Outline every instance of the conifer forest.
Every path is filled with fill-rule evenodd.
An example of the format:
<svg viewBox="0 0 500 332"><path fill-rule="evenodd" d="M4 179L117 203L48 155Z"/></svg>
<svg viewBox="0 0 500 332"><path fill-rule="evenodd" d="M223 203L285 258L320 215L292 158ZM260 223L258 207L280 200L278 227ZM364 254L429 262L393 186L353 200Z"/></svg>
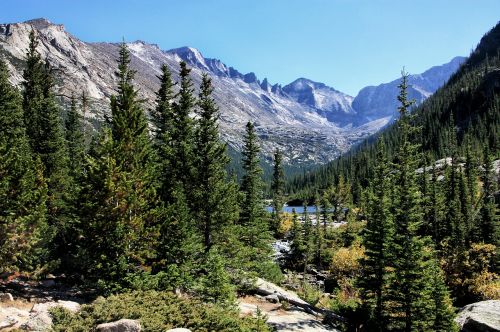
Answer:
<svg viewBox="0 0 500 332"><path fill-rule="evenodd" d="M83 89L67 95L60 92L57 73L40 45L39 31L32 27L23 56L21 85L12 84L13 60L0 51L0 294L13 294L13 302L42 304L47 301L77 301L78 311L55 305L46 312L51 322L46 331L165 331L176 328L203 331L500 331L500 23L487 32L454 74L426 100L417 104L410 94L410 75L403 69L398 77L396 119L326 164L290 172L286 151L277 147L266 157L262 142L267 138L259 133L259 118L246 124L239 153L222 138L220 123L225 105L217 102L218 87L209 72L203 73L200 82L193 79L192 64L181 59L174 67L164 63L155 78L159 84L154 99L144 100L140 92L144 83L136 79L142 67L135 66L129 44L123 41L114 52L114 86L103 121L88 121L95 104ZM494 323L461 319L463 306L486 305ZM9 303L0 296L0 329L42 331L1 313ZM286 315L293 307L310 317L293 328ZM135 321L127 329L105 329L104 325L125 319ZM272 313L282 312L282 321Z"/></svg>

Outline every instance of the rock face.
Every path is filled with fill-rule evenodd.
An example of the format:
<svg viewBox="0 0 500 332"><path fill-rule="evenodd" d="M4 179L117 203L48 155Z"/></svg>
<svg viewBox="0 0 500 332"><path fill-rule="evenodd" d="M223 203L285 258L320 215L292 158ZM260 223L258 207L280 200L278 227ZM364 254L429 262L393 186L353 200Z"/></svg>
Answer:
<svg viewBox="0 0 500 332"><path fill-rule="evenodd" d="M218 60L205 58L199 51L191 47L183 47L165 51L156 45L138 41L127 44L132 54L131 65L137 72L135 82L140 91L140 97L148 101L144 108L151 110L159 84L160 65L167 64L173 73L174 80L178 78L179 62L184 59L192 69L192 77L196 88L200 85L202 73L206 72L211 76L214 87L214 97L221 110L220 126L223 138L233 150L240 151L243 144L244 125L249 121L255 122L257 133L262 141L262 153L269 158L277 147L284 151L284 162L298 166L326 162L346 151L353 145L383 127L391 118L383 112L377 117L363 115L363 120L359 120L358 111L351 106L353 98L323 84L304 79L299 79L283 88L279 84L272 85L265 79L261 83L254 73L243 74ZM53 24L45 19L37 19L22 23L0 24L0 55L6 59L11 70L13 84L21 85L23 64L30 30L36 29L40 40L38 50L54 69L57 93L67 105L69 95L85 91L91 102L90 109L84 116L89 123L93 124L104 119L104 114L109 111L109 97L115 93L116 79L114 74L119 45L114 43L86 43L68 33L62 25Z"/></svg>
<svg viewBox="0 0 500 332"><path fill-rule="evenodd" d="M362 89L354 99L351 106L356 110L358 115L354 122L360 124L389 116L391 120L398 117L397 110L398 105L397 96L399 92L398 86L400 82L399 78L391 82L382 84L375 86L369 86ZM465 57L455 57L448 63L438 66L433 67L423 73L409 76L409 85L408 94L410 99L414 99L417 105L421 103L432 94L448 80L451 75L457 71L461 64L465 61Z"/></svg>
<svg viewBox="0 0 500 332"><path fill-rule="evenodd" d="M104 332L139 332L141 331L141 327L139 321L135 320L125 319L121 319L121 320L113 322L101 324L96 327L97 331Z"/></svg>
<svg viewBox="0 0 500 332"><path fill-rule="evenodd" d="M496 332L500 331L500 300L489 300L470 304L461 309L456 319L457 322L461 328L461 332Z"/></svg>

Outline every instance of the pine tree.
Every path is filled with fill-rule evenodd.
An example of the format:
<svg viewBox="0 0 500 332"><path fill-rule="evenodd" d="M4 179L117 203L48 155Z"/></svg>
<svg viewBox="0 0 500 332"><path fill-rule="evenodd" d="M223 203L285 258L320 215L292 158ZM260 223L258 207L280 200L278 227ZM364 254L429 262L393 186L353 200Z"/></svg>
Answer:
<svg viewBox="0 0 500 332"><path fill-rule="evenodd" d="M488 243L497 245L499 240L498 212L498 208L495 202L495 197L496 187L494 179L494 171L492 159L488 150L485 150L484 155L483 171L482 178L483 185L481 213L480 232L481 240Z"/></svg>
<svg viewBox="0 0 500 332"><path fill-rule="evenodd" d="M455 316L454 309L452 305L449 293L444 280L446 280L436 258L430 258L427 271L428 273L427 277L429 277L428 283L430 286L429 292L432 296L431 309L433 320L432 324L429 330L437 332L454 332L458 331L458 327L454 321Z"/></svg>
<svg viewBox="0 0 500 332"><path fill-rule="evenodd" d="M364 268L364 272L359 281L359 286L361 287L364 304L369 314L369 320L368 325L372 326L371 330L376 331L385 331L387 328L387 300L388 302L387 290L390 274L388 267L391 260L390 251L394 234L394 228L392 216L389 210L390 201L387 193L390 186L390 172L387 166L384 144L380 139L377 144L377 156L374 179L371 186L372 190L369 195L367 222L367 226L363 232L363 244L365 248L365 257L361 263Z"/></svg>
<svg viewBox="0 0 500 332"><path fill-rule="evenodd" d="M400 142L397 158L397 172L395 176L396 190L394 213L394 222L395 228L391 251L393 257L391 267L394 271L389 288L389 297L392 304L390 310L390 321L389 325L391 329L410 332L411 331L428 330L431 323L431 319L428 314L431 306L431 297L429 293L422 290L426 289L425 277L425 262L427 258L425 254L424 240L418 234L422 221L422 215L420 206L420 194L417 188L415 174L416 164L415 160L417 148L411 141L412 135L415 131L410 121L409 109L413 102L407 99L407 82L408 74L403 72L398 99L401 104L399 108L400 116L398 123L400 134L399 138Z"/></svg>
<svg viewBox="0 0 500 332"><path fill-rule="evenodd" d="M0 58L0 156L0 218L0 271L9 272L15 269L27 270L34 269L34 265L46 259L45 250L50 237L45 218L46 208L45 204L47 189L43 176L41 162L32 157L24 124L19 92L8 81L9 75L6 63Z"/></svg>
<svg viewBox="0 0 500 332"><path fill-rule="evenodd" d="M277 148L274 153L274 157L273 174L271 186L272 195L273 213L272 217L273 219L272 229L276 232L281 224L281 220L282 210L284 203L284 191L285 185L284 172L282 163L283 157L281 151Z"/></svg>
<svg viewBox="0 0 500 332"><path fill-rule="evenodd" d="M471 144L469 139L466 148L465 173L465 178L467 189L466 197L466 201L468 208L466 218L466 239L469 244L477 240L477 235L478 229L476 223L477 218L475 217L478 204L477 200L478 186L478 172L477 174L478 164L476 154L472 150Z"/></svg>
<svg viewBox="0 0 500 332"><path fill-rule="evenodd" d="M193 170L194 152L193 148L194 138L194 128L193 121L190 115L193 112L196 101L193 94L192 82L190 76L190 70L185 62L180 62L180 90L178 96L178 100L173 105L174 115L174 127L172 133L172 148L173 156L171 166L173 179L175 179L184 191L190 208L193 200L190 196L193 190L191 190L195 183L193 176Z"/></svg>
<svg viewBox="0 0 500 332"><path fill-rule="evenodd" d="M132 272L134 265L143 263L152 257L156 238L155 231L155 188L153 178L154 174L152 154L146 119L137 96L137 92L132 83L134 72L130 67L130 55L125 43L121 44L118 65L118 94L111 99L111 109L110 130L105 130L97 146L93 149L87 170L86 185L83 190L83 200L82 217L84 228L83 234L87 239L83 255L87 262L87 272L91 277L111 281L119 281L128 272Z"/></svg>
<svg viewBox="0 0 500 332"><path fill-rule="evenodd" d="M316 194L315 199L315 213L316 221L314 229L314 260L318 269L320 269L322 264L322 252L324 240L324 234L321 225L320 221L321 217L320 198L319 194Z"/></svg>
<svg viewBox="0 0 500 332"><path fill-rule="evenodd" d="M85 147L85 140L83 128L82 118L77 109L75 96L71 96L71 101L70 108L67 114L67 118L65 123L66 131L66 139L68 147L70 175L78 182L82 175L85 159L86 148Z"/></svg>
<svg viewBox="0 0 500 332"><path fill-rule="evenodd" d="M44 98L43 91L44 67L40 55L37 50L38 44L38 39L34 30L31 30L29 36L29 45L26 54L26 67L23 72L23 112L26 129L30 144L34 148L34 151L41 134L39 120L42 114L41 110Z"/></svg>
<svg viewBox="0 0 500 332"><path fill-rule="evenodd" d="M231 279L229 274L226 270L223 257L215 248L211 248L206 254L204 269L206 273L200 278L199 285L199 291L202 299L217 304L228 307L234 306L236 302L235 288L231 283Z"/></svg>
<svg viewBox="0 0 500 332"><path fill-rule="evenodd" d="M70 209L72 181L69 175L69 162L60 110L56 102L53 90L54 82L49 63L43 63L39 54L36 49L38 42L35 32L31 30L29 47L26 55L27 66L23 74L23 107L26 129L30 138L31 148L35 156L39 157L43 164L44 176L48 184L47 215L49 225L55 232L51 250L55 259L63 258L63 262L68 249L71 220Z"/></svg>
<svg viewBox="0 0 500 332"><path fill-rule="evenodd" d="M244 173L241 186L241 191L243 196L240 206L241 211L240 218L241 231L242 233L240 237L242 242L246 247L249 262L257 264L268 259L271 251L270 245L271 235L269 231L269 227L264 215L263 194L262 171L258 157L260 150L258 146L254 125L249 121L246 126L246 134L244 139L243 156L243 167Z"/></svg>
<svg viewBox="0 0 500 332"><path fill-rule="evenodd" d="M220 141L218 125L219 111L212 96L213 90L210 77L205 73L202 78L199 97L198 119L196 129L195 149L198 153L194 164L197 186L195 190L194 212L195 218L203 235L205 251L209 251L213 244L221 244L227 240L220 235L224 234L224 229L234 224L237 213L234 209L237 207L236 198L232 193L231 188L232 184L228 180L226 170L229 160L226 151L226 145Z"/></svg>
<svg viewBox="0 0 500 332"><path fill-rule="evenodd" d="M173 135L175 128L174 109L173 105L174 93L173 89L174 83L172 80L170 71L167 65L163 64L161 68L162 75L158 77L160 80L160 88L156 95L156 107L152 114L153 122L156 128L154 145L157 156L157 177L159 185L158 194L164 204L168 204L172 202L172 192L175 182L174 170L172 166L174 162L174 153L173 148L174 146Z"/></svg>
<svg viewBox="0 0 500 332"><path fill-rule="evenodd" d="M288 263L291 266L296 269L298 269L302 267L304 263L305 253L306 249L304 241L303 232L302 226L298 219L298 216L294 208L292 211L292 226L289 238L290 242L290 251L287 257Z"/></svg>
<svg viewBox="0 0 500 332"><path fill-rule="evenodd" d="M462 172L458 162L456 135L453 116L450 117L449 142L449 153L451 157L451 164L447 176L447 182L448 186L446 206L447 206L446 217L447 236L451 242L452 247L464 249L465 241L465 235L464 216L462 213L462 204L460 187L462 180L463 182ZM464 190L461 194L465 194Z"/></svg>

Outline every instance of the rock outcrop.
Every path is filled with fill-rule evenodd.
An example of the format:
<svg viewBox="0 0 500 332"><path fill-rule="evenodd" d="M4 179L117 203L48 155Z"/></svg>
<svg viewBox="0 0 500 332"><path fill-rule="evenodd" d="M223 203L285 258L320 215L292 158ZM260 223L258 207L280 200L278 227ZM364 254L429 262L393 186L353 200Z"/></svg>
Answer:
<svg viewBox="0 0 500 332"><path fill-rule="evenodd" d="M96 327L97 331L102 332L140 332L141 330L141 326L139 322L140 321L128 319L122 319L117 321L108 323L101 324Z"/></svg>
<svg viewBox="0 0 500 332"><path fill-rule="evenodd" d="M462 308L457 316L456 321L459 325L462 332L500 332L500 300L489 300L470 304Z"/></svg>

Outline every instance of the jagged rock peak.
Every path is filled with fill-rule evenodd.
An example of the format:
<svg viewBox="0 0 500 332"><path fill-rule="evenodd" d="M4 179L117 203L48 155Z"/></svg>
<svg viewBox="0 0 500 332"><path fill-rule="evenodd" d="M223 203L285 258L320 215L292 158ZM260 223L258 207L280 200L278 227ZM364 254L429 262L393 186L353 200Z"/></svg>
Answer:
<svg viewBox="0 0 500 332"><path fill-rule="evenodd" d="M45 18L35 18L37 19L33 19L25 21L24 23L32 25L34 27L39 30L44 29L54 24L47 19Z"/></svg>
<svg viewBox="0 0 500 332"><path fill-rule="evenodd" d="M159 45L155 44L156 43L151 43L141 40L138 40L134 41L128 44L139 44L144 46L148 46L158 49L160 49Z"/></svg>
<svg viewBox="0 0 500 332"><path fill-rule="evenodd" d="M205 66L205 59L201 53L200 51L195 48L187 46L182 47L169 50L166 52L169 53L174 54L178 56L183 60L190 64L194 65L198 65Z"/></svg>

